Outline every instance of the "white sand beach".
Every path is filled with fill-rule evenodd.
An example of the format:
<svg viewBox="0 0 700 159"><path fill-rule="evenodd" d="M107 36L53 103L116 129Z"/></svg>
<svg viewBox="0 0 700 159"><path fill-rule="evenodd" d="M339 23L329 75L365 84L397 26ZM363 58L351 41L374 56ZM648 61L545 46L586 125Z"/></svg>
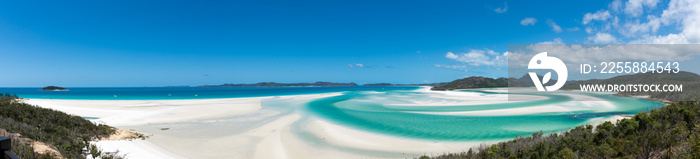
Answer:
<svg viewBox="0 0 700 159"><path fill-rule="evenodd" d="M302 115L296 112L284 113L261 110L262 100L284 100L291 103L301 103L320 98L341 95L338 93L269 97L236 98L220 99L169 100L71 100L27 99L25 102L47 108L54 109L81 116L96 118L91 120L98 123L104 123L122 129L132 129L150 136L147 140L99 141L93 142L105 151L118 151L130 158L295 158L392 158L417 157L424 154L437 154L466 151L470 147L477 146L483 142L434 142L394 137L352 129L317 118L309 119L305 130L334 147L320 146L292 133L290 129L292 123L299 121ZM237 131L233 131L221 125L231 124Z"/></svg>
<svg viewBox="0 0 700 159"><path fill-rule="evenodd" d="M425 154L435 155L453 152L462 152L480 145L494 143L498 141L478 142L432 141L391 136L350 128L321 118L311 117L300 110L309 102L316 99L342 95L340 93L327 93L321 94L241 98L174 100L72 100L28 99L24 102L47 108L59 110L68 113L90 118L94 122L107 124L125 130L133 130L149 136L146 140L120 141L99 141L93 142L105 151L117 151L129 158L259 158L263 159L276 158L414 158ZM431 92L428 87L417 91L424 92L428 100L408 99L408 104L392 104L396 106L429 105L436 106L467 105L505 103L510 101L503 101L504 94L487 95L470 92ZM605 109L610 103L596 103L592 108L568 106L565 104L520 108L458 112L437 112L431 114L444 115L513 115L580 110ZM480 100L462 101L464 97L475 97ZM619 119L596 119L595 122ZM262 103L267 103L264 109Z"/></svg>

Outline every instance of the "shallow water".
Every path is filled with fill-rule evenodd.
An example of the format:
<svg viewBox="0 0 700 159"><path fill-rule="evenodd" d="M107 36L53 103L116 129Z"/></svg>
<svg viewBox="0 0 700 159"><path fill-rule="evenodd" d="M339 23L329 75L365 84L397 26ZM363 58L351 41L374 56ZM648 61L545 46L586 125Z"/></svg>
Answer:
<svg viewBox="0 0 700 159"><path fill-rule="evenodd" d="M545 133L558 132L586 124L599 119L621 114L635 114L640 111L660 107L662 103L627 97L618 97L607 94L535 94L530 96L543 96L542 100L526 101L507 101L508 94L501 89L484 89L464 90L453 92L461 95L451 95L417 89L421 87L308 87L260 88L233 88L162 87L158 88L67 88L71 91L40 91L36 88L0 88L0 92L16 94L24 98L106 100L138 100L232 98L310 94L342 92L342 95L323 98L300 103L282 99L263 100L261 112L271 111L279 112L278 116L294 113L300 113L305 117L295 124L296 129L303 129L305 120L312 118L324 119L333 123L355 129L381 134L404 138L435 141L488 141L510 139L516 136L523 136L541 131ZM443 114L455 112L480 112L485 111L506 112L524 108L541 109L537 106L551 106L559 109L555 111L543 111L519 112L515 114L483 114L475 115ZM302 131L297 131L297 135L314 141L313 136ZM582 96L598 99L594 102L575 100ZM215 125L227 125L222 122ZM94 117L84 117L90 120Z"/></svg>
<svg viewBox="0 0 700 159"><path fill-rule="evenodd" d="M642 110L663 106L662 103L631 98L597 94L582 94L597 98L626 98L626 100L612 99L597 102L577 101L567 94L553 95L546 95L547 100L505 102L489 104L468 104L472 101L477 102L486 97L476 96L477 97L466 96L461 99L447 98L425 95L429 92L403 91L390 91L386 92L349 92L342 95L315 100L309 103L305 110L314 116L329 120L337 124L372 132L400 137L440 141L482 141L510 139L516 136L528 135L540 131L547 133L558 132L590 123L592 119L608 118L614 115L635 114ZM429 114L437 112L462 112L492 110L497 111L515 108L524 108L545 105L552 105L572 110L571 111L537 112L514 115L457 115ZM438 104L460 102L467 104L444 106ZM408 104L418 101L424 105L401 106L401 104ZM504 93L482 93L481 95L491 95ZM496 95L491 98L501 98Z"/></svg>

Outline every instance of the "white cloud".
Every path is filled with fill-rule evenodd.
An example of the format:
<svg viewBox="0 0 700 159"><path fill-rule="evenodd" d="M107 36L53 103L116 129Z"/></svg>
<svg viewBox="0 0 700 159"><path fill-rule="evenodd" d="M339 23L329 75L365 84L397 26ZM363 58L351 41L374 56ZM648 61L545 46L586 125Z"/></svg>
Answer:
<svg viewBox="0 0 700 159"><path fill-rule="evenodd" d="M558 33L562 32L562 28L558 25L552 20L547 20L547 24L553 29L551 30L555 32Z"/></svg>
<svg viewBox="0 0 700 159"><path fill-rule="evenodd" d="M584 15L582 29L588 33L587 41L600 44L611 43L656 44L675 44L700 43L700 0L671 0L662 2L667 4L662 4L655 0L614 0L607 8ZM566 63L576 64L585 63L594 63L604 61L686 61L700 55L700 48L695 45L531 45L530 50L510 52L508 58L515 63L509 63L508 67L525 67L534 53L548 52L561 59ZM541 44L558 44L557 39L550 41L541 42ZM556 53L560 53L558 57Z"/></svg>
<svg viewBox="0 0 700 159"><path fill-rule="evenodd" d="M581 29L579 27L575 27L573 28L568 28L565 30L570 31L578 31Z"/></svg>
<svg viewBox="0 0 700 159"><path fill-rule="evenodd" d="M457 59L458 57L458 56L451 52L448 52L446 55L447 58L452 59Z"/></svg>
<svg viewBox="0 0 700 159"><path fill-rule="evenodd" d="M622 40L632 43L674 44L695 43L700 43L700 11L700 1L696 0L671 0L666 4L659 4L659 0L627 0L626 2L621 0L615 0L607 6L612 12L600 10L595 13L587 13L584 17L583 24L589 24L594 20L600 20L604 21L613 17L613 20L596 26L591 25L586 27L586 32L592 34L595 32L605 32L611 36L603 34L591 36L587 39L593 41L600 40L611 40L607 37L616 37L613 35L620 35L623 39L616 39L616 42L622 42ZM655 9L658 6L663 6L667 8ZM612 13L616 15L607 15Z"/></svg>
<svg viewBox="0 0 700 159"><path fill-rule="evenodd" d="M619 45L615 44L609 45L591 45L567 44L565 45L529 45L522 51L509 53L509 66L514 67L527 66L527 62L536 53L547 52L554 56L559 58L566 63L570 64L593 63L599 63L602 61L683 61L693 59L694 56L700 55L700 48L696 45Z"/></svg>
<svg viewBox="0 0 700 159"><path fill-rule="evenodd" d="M507 2L506 4L505 2L505 6L501 8L498 8L494 9L494 12L499 13L503 13L507 12L508 8Z"/></svg>
<svg viewBox="0 0 700 159"><path fill-rule="evenodd" d="M620 18L616 16L613 18L612 26L616 27L616 28L620 26L619 22L620 24Z"/></svg>
<svg viewBox="0 0 700 159"><path fill-rule="evenodd" d="M687 37L683 34L667 34L669 35L649 36L639 39L631 41L630 43L635 44L686 44L690 43Z"/></svg>
<svg viewBox="0 0 700 159"><path fill-rule="evenodd" d="M530 60L536 53L546 52L551 56L559 58L566 64L569 71L569 79L611 78L612 74L585 74L571 73L580 71L580 64L590 64L594 65L603 62L640 62L661 61L668 61L679 62L681 66L689 62L700 55L700 47L697 45L643 45L597 44L585 45L577 44L555 45L540 45L535 44L531 45L519 46L509 54L508 72L511 77L519 77L531 70L527 69ZM598 69L602 69L599 64Z"/></svg>
<svg viewBox="0 0 700 159"><path fill-rule="evenodd" d="M360 63L356 63L358 64L349 64L347 65L351 68L358 67L365 67L365 65Z"/></svg>
<svg viewBox="0 0 700 159"><path fill-rule="evenodd" d="M609 8L611 11L618 12L622 9L623 5L621 0L615 0L609 4Z"/></svg>
<svg viewBox="0 0 700 159"><path fill-rule="evenodd" d="M700 43L700 17L700 1L694 0L672 0L668 5L668 6L659 17L653 16L645 23L633 23L627 26L628 28L621 29L622 31L626 29L639 32L641 33L648 32L654 33L660 26L670 26L673 24L677 24L680 32L676 33L671 33L664 35L644 35L640 38L631 42L638 42L660 44L696 43Z"/></svg>
<svg viewBox="0 0 700 159"><path fill-rule="evenodd" d="M590 21L595 20L604 21L611 17L611 15L609 12L609 11L604 10L600 10L595 13L586 13L583 18L583 21L582 21L584 25L589 23Z"/></svg>
<svg viewBox="0 0 700 159"><path fill-rule="evenodd" d="M661 24L661 19L658 18L652 15L651 15L649 16L648 17L649 21L645 23L640 23L638 20L634 22L628 22L622 25L623 28L619 30L621 34L632 37L638 35L646 33L654 33L660 28Z"/></svg>
<svg viewBox="0 0 700 159"><path fill-rule="evenodd" d="M471 66L505 66L507 61L508 52L500 53L494 51L489 49L481 50L475 50L473 49L466 53L460 53L456 54L451 52L446 53L445 58L452 59L464 63Z"/></svg>
<svg viewBox="0 0 700 159"><path fill-rule="evenodd" d="M624 12L628 14L630 16L635 17L640 15L644 12L643 11L644 6L645 6L650 9L654 9L659 1L660 0L629 0L629 1L625 3L625 5Z"/></svg>
<svg viewBox="0 0 700 159"><path fill-rule="evenodd" d="M563 40L560 38L556 38L552 41L546 41L538 43L539 44L563 44Z"/></svg>
<svg viewBox="0 0 700 159"><path fill-rule="evenodd" d="M450 58L461 62L467 63L470 65L474 66L487 65L493 65L493 62L489 60L491 59L482 51L478 50L474 51L471 51L467 53L464 53L460 55L457 55L457 58ZM445 56L449 58L451 57L447 56Z"/></svg>
<svg viewBox="0 0 700 159"><path fill-rule="evenodd" d="M530 17L528 17L526 18L522 20L521 20L520 24L524 26L532 25L536 25L535 24L537 21L537 19Z"/></svg>
<svg viewBox="0 0 700 159"><path fill-rule="evenodd" d="M612 35L608 33L601 33L599 32L594 35L596 36L589 36L589 38L587 38L595 43L612 43L617 41L617 39Z"/></svg>

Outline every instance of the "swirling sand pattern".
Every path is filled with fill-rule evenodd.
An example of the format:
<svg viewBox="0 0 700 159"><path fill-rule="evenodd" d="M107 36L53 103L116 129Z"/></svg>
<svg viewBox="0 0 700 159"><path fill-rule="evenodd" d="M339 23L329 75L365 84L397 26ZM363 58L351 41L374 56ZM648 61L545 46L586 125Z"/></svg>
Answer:
<svg viewBox="0 0 700 159"><path fill-rule="evenodd" d="M432 96L426 97L426 92L403 91L367 92L347 92L342 95L320 99L310 102L306 108L311 115L326 119L335 123L357 129L383 134L409 138L446 141L475 141L508 139L517 136L527 135L540 131L547 133L563 131L586 123L593 118L604 117L621 114L635 114L641 110L662 106L661 103L638 99L623 101L610 100L602 102L614 106L610 109L605 106L583 106L577 108L578 101L574 101L573 97L565 95L538 95L548 98L544 100L517 102L497 102L490 104L438 106L428 105L432 102L428 102L423 106L396 106L410 102L400 99L409 99L438 101L433 103L458 102L467 103L477 101L481 98L500 98L506 94L476 90L469 90L464 92L483 96L478 98L469 98L457 99ZM536 111L527 114L511 115L442 115L438 112L463 112L493 110L498 111L509 111L509 109L535 107L544 105L552 105L565 108L569 111L546 112ZM608 99L619 98L611 95L585 94L591 97Z"/></svg>

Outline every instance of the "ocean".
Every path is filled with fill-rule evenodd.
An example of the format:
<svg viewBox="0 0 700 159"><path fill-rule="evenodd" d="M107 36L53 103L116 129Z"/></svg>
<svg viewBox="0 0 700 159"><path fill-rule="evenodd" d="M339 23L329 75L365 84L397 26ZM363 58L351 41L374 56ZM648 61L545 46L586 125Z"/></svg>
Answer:
<svg viewBox="0 0 700 159"><path fill-rule="evenodd" d="M312 94L353 91L379 91L402 90L415 90L421 87L367 87L364 86L360 87L86 87L66 88L70 91L41 91L39 87L19 88L21 87L0 88L0 93L4 93L17 94L19 97L33 99L66 99L89 100L165 100L188 99L204 99L227 98L235 98L273 96Z"/></svg>

